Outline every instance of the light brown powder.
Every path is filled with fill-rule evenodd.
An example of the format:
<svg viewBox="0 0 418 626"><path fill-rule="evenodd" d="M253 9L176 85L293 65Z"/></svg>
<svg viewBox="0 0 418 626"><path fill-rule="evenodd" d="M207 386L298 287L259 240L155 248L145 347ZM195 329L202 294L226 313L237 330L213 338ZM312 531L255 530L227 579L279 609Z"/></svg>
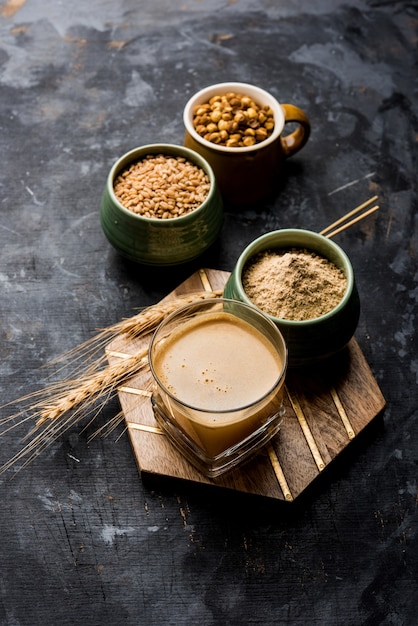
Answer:
<svg viewBox="0 0 418 626"><path fill-rule="evenodd" d="M279 251L269 250L255 256L244 268L242 278L243 287L249 299L259 308L270 315L283 319L302 321L317 318L332 310L342 299L347 287L347 282L344 272L327 259L311 251L300 248L291 248Z"/></svg>

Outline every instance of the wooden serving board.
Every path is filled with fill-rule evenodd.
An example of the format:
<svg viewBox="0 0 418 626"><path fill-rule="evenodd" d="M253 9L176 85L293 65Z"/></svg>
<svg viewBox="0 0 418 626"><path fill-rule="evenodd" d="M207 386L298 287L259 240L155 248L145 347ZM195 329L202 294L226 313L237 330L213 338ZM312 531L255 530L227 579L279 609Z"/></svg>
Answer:
<svg viewBox="0 0 418 626"><path fill-rule="evenodd" d="M337 358L311 369L289 370L286 378L285 415L280 432L257 456L242 466L216 479L206 478L176 450L156 423L150 401L152 380L148 369L130 380L128 384L117 391L140 472L207 484L291 502L314 481L385 407L385 400L354 337L345 350ZM166 297L164 301L185 294L203 291L222 290L229 276L228 272L203 269L194 274ZM129 339L121 335L113 340L107 350L107 359L112 363L147 347L150 336L140 341Z"/></svg>

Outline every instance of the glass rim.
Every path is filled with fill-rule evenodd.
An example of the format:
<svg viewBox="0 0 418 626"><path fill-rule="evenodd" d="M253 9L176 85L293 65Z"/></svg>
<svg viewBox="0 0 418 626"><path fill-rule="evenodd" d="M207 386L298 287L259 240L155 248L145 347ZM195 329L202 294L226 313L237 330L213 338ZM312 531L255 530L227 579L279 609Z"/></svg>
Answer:
<svg viewBox="0 0 418 626"><path fill-rule="evenodd" d="M282 382L285 377L288 361L288 353L287 346L281 332L271 319L262 311L256 308L254 305L234 299L221 297L217 298L207 298L194 302L183 305L167 316L157 327L154 332L149 345L148 354L148 363L154 380L160 387L172 400L190 410L204 414L212 414L226 415L250 409L267 399ZM273 331L279 339L283 348L283 362L280 374L271 388L256 400L252 402L232 408L224 409L207 409L193 405L183 401L167 389L156 373L152 361L152 350L159 332L162 328L173 320L178 315L189 309L205 305L228 303L228 302L238 306L249 310L264 321ZM265 338L277 349L268 337Z"/></svg>

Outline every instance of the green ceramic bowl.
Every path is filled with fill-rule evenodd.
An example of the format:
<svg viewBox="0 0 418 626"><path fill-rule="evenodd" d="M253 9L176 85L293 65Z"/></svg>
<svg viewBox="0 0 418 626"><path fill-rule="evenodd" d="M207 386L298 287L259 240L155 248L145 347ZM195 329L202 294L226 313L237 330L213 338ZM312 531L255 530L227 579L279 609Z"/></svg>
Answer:
<svg viewBox="0 0 418 626"><path fill-rule="evenodd" d="M222 227L223 215L222 201L212 169L203 157L188 148L169 144L151 144L135 148L118 159L110 171L102 197L100 211L101 226L107 238L116 250L124 256L138 263L155 266L166 266L184 263L195 259L210 247L215 241ZM203 203L195 210L185 215L169 219L149 218L138 215L123 206L116 197L113 187L116 176L131 163L153 154L161 154L184 157L203 169L210 179L210 191Z"/></svg>
<svg viewBox="0 0 418 626"><path fill-rule="evenodd" d="M328 313L319 317L304 321L295 321L269 316L279 328L287 344L290 367L305 366L334 355L345 347L355 332L358 323L360 311L360 303L351 262L342 248L332 241L314 232L300 229L283 229L262 235L247 246L240 256L224 290L224 297L251 303L244 290L241 279L245 265L253 256L263 251L292 247L308 249L328 259L343 271L347 280L347 289L340 303Z"/></svg>

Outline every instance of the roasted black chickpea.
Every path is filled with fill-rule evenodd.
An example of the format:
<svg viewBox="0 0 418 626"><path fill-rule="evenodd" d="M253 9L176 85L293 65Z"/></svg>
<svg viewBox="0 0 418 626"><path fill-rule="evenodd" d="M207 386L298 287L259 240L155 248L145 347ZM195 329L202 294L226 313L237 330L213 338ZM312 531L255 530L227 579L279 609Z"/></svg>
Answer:
<svg viewBox="0 0 418 626"><path fill-rule="evenodd" d="M265 140L272 134L274 127L274 117L272 109L267 105L261 106L247 96L230 92L225 94L220 94L213 97L206 103L197 105L194 112L193 125L197 133L209 142L230 147L248 147Z"/></svg>

